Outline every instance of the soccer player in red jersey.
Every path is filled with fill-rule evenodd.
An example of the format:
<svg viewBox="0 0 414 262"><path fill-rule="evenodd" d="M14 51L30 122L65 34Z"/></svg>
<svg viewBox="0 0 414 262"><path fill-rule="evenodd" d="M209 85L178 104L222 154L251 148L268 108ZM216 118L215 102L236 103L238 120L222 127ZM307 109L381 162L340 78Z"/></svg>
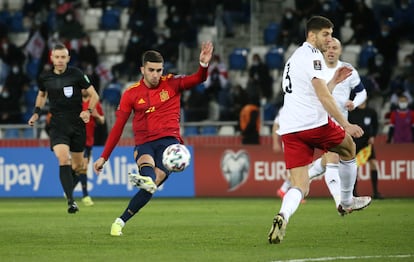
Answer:
<svg viewBox="0 0 414 262"><path fill-rule="evenodd" d="M160 53L152 50L144 52L142 59L141 73L143 77L140 81L128 87L122 96L116 114L116 120L111 130L100 158L95 161L94 166L95 173L99 174L121 136L124 127L131 113L134 112L133 123L133 128L135 143L134 155L140 174L129 174L129 180L140 189L132 198L124 212L112 225L110 234L114 236L122 236L122 229L127 221L149 202L153 194L161 184L165 182L170 173L162 164L162 156L164 149L170 145L183 142L180 133L180 99L182 91L193 88L206 80L208 65L213 55L213 44L209 42L202 43L199 59L200 65L197 72L189 76L175 75L170 74L163 76L163 68L164 60Z"/></svg>
<svg viewBox="0 0 414 262"><path fill-rule="evenodd" d="M84 154L84 164L82 169L74 175L73 187L75 188L79 181L81 182L83 198L82 199L82 203L86 206L93 206L94 203L89 195L87 185L87 172L88 166L92 151L92 148L94 144L95 136L95 130L96 124L103 124L105 120L104 113L100 102L98 102L95 108L91 113L89 122L85 124L86 130L86 140ZM86 92L82 92L82 106L85 111L89 108L90 95Z"/></svg>

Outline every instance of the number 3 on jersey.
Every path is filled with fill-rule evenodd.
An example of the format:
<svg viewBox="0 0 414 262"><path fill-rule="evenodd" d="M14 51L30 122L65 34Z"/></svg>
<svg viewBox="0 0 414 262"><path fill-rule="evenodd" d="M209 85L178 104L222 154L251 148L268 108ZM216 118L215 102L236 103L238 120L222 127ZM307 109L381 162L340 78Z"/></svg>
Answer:
<svg viewBox="0 0 414 262"><path fill-rule="evenodd" d="M290 70L290 63L287 63L286 65L285 72L285 76L283 80L283 88L285 93L292 93L292 85L290 75L289 76Z"/></svg>

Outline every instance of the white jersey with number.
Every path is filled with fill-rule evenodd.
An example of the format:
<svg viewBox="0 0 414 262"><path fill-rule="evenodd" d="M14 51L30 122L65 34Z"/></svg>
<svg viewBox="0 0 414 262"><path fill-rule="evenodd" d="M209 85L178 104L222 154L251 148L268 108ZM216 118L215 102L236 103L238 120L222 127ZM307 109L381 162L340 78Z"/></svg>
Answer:
<svg viewBox="0 0 414 262"><path fill-rule="evenodd" d="M346 66L352 68L352 75L347 78L343 81L335 86L333 90L332 94L341 112L347 120L348 116L348 111L344 104L349 100L351 91L361 82L358 72L355 69L351 64L340 61L338 61L336 68L326 68L326 74L328 78L325 80L329 81L334 76L335 72L339 67Z"/></svg>
<svg viewBox="0 0 414 262"><path fill-rule="evenodd" d="M289 133L311 129L324 125L328 123L328 114L321 103L317 96L312 83L312 78L324 79L326 82L327 76L325 72L327 67L324 61L322 53L308 42L304 42L302 46L298 48L286 62L283 74L282 88L285 93L284 98L284 103L283 107L280 111L279 127L278 134L282 135Z"/></svg>

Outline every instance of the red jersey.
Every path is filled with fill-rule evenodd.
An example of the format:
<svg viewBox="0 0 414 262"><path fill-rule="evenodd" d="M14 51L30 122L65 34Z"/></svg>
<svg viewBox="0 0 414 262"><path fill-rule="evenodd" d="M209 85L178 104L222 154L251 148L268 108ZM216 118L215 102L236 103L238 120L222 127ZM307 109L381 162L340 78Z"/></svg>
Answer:
<svg viewBox="0 0 414 262"><path fill-rule="evenodd" d="M135 142L138 145L165 137L171 136L176 138L180 141L182 141L180 134L180 103L181 91L192 88L206 80L207 72L207 68L200 66L198 71L190 76L172 75L162 76L157 87L153 88L148 88L142 79L138 82L128 87L122 96L116 114L117 118L106 142L102 157L107 160L113 149L120 139L123 129L131 113L134 112L133 122L132 124Z"/></svg>
<svg viewBox="0 0 414 262"><path fill-rule="evenodd" d="M94 135L96 124L95 118L91 115L90 117L90 121L89 122L85 124L86 132L86 141L85 146L90 147L92 147L94 144ZM100 115L104 115L102 108L100 103L98 102L95 107L97 111ZM88 110L89 106L89 100L87 101L83 101L82 105L82 109L83 111Z"/></svg>

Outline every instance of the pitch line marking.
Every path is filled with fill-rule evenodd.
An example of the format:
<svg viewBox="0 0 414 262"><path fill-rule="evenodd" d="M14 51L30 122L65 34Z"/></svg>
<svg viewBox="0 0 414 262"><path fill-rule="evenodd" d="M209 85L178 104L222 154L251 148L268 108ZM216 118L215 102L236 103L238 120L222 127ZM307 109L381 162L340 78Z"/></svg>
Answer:
<svg viewBox="0 0 414 262"><path fill-rule="evenodd" d="M283 260L277 260L271 262L306 262L321 261L325 261L346 260L365 259L386 258L409 258L414 257L414 255L412 254L403 254L401 255L389 255L383 256L379 255L373 256L346 256L330 257L310 258L297 259Z"/></svg>

